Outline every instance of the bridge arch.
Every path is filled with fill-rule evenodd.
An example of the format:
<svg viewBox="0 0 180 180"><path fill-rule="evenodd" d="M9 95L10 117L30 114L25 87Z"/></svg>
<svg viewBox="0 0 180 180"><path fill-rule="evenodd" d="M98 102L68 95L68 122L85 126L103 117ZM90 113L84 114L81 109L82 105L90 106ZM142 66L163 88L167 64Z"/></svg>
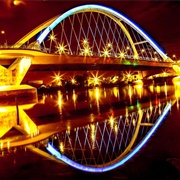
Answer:
<svg viewBox="0 0 180 180"><path fill-rule="evenodd" d="M128 31L125 26L120 22L123 21L126 23L139 33L146 41L150 43L150 44L159 54L163 59L165 62L168 58L167 56L156 43L139 27L133 22L122 14L110 8L99 5L91 4L89 5L84 5L73 8L69 10L63 14L59 16L44 30L42 34L38 37L37 42L41 44L42 42L46 37L58 24L71 15L83 12L96 12L101 13L109 17L115 21L122 29L126 35L130 43L134 53L134 56L138 56L137 50L136 49L135 44L132 39Z"/></svg>
<svg viewBox="0 0 180 180"><path fill-rule="evenodd" d="M38 47L43 44L46 38L53 30L58 24L60 24L66 19L67 19L74 16L71 15L77 15L81 13L88 12L86 13L95 12L101 14L102 14L110 19L119 26L128 40L131 47L131 51L133 54L126 58L142 60L168 61L172 61L158 45L155 41L154 41L136 24L131 20L125 16L123 14L112 9L111 8L100 5L92 4L88 4L90 5L82 5L71 9L61 15L56 16L45 22L33 30L22 38L17 42L14 44L13 48L19 48L24 44L28 42L33 37L39 33L41 33L34 43L31 44L31 46L26 46L31 49L34 47L34 49L38 48L38 50L40 50ZM132 34L130 34L129 30L126 25L127 25L142 37L143 41L137 42L136 43L133 39ZM144 46L143 42L144 43L148 43L146 45L147 50L150 46L149 54L146 53L146 56L139 55L138 52L142 54L140 51L140 47ZM116 53L116 58L117 56L117 51ZM121 58L119 55L118 56Z"/></svg>

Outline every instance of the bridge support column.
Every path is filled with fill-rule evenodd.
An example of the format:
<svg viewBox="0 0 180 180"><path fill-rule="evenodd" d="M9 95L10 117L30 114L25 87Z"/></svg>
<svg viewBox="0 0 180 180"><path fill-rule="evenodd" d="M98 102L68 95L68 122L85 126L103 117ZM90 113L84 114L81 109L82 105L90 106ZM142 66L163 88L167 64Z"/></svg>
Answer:
<svg viewBox="0 0 180 180"><path fill-rule="evenodd" d="M29 68L31 65L31 61L33 60L29 57L20 57L16 59L17 60L13 62L15 63L12 63L8 69L10 71L12 71L12 85L20 85Z"/></svg>
<svg viewBox="0 0 180 180"><path fill-rule="evenodd" d="M178 65L174 65L172 66L174 71L179 75L180 75L180 66Z"/></svg>
<svg viewBox="0 0 180 180"><path fill-rule="evenodd" d="M5 68L6 67L0 66L0 86L3 86L12 84L12 72Z"/></svg>

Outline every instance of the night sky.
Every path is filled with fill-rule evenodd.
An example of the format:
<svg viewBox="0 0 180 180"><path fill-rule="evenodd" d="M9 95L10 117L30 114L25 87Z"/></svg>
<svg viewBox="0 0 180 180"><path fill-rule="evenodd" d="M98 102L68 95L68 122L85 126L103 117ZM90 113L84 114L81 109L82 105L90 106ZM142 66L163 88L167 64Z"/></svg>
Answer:
<svg viewBox="0 0 180 180"><path fill-rule="evenodd" d="M174 53L179 60L180 58L180 1L164 1L150 0L152 1L143 0L139 1L135 0L124 0L108 1L110 0L102 1L97 0L95 1L87 1L89 0L79 1L76 0L72 1L68 0L64 1L58 0L23 0L19 1L19 5L13 5L12 0L0 0L0 30L4 30L6 33L6 38L9 44L13 45L13 44L27 33L45 21L74 7L78 5L89 4L89 3L105 5L111 7L116 10L124 14L135 22L151 36L165 51L171 58ZM1 33L0 44L2 43L4 37Z"/></svg>

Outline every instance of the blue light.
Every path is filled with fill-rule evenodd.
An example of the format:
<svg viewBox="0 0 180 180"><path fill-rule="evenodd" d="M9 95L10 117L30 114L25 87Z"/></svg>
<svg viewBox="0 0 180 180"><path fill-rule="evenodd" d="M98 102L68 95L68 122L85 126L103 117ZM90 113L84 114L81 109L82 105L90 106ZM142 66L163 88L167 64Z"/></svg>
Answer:
<svg viewBox="0 0 180 180"><path fill-rule="evenodd" d="M67 17L71 15L82 11L88 9L97 9L103 12L107 12L121 19L131 26L132 27L146 39L154 48L164 59L166 59L168 58L166 54L161 50L163 49L159 47L156 42L152 40L141 28L131 20L122 14L110 8L105 7L101 5L89 4L87 5L85 5L79 6L69 10L63 14L61 15L53 22L47 27L47 31L43 32L37 40L40 44L44 40L47 35L53 28Z"/></svg>
<svg viewBox="0 0 180 180"><path fill-rule="evenodd" d="M77 163L73 161L65 156L61 154L56 150L48 143L47 150L53 155L54 155L60 160L71 166L80 170L86 171L89 172L103 172L111 170L116 168L122 165L126 162L138 152L145 144L149 139L154 132L158 127L165 117L169 111L171 107L171 106L170 102L165 108L162 114L157 120L157 121L153 127L151 129L144 139L139 143L135 149L128 154L128 155L118 162L111 165L101 167L97 167L85 166Z"/></svg>

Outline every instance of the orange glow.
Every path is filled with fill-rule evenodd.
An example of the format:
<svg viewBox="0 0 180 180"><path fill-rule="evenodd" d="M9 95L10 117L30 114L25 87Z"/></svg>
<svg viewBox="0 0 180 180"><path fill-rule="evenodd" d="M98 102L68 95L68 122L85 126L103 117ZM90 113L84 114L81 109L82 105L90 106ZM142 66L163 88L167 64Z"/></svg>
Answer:
<svg viewBox="0 0 180 180"><path fill-rule="evenodd" d="M25 4L26 3L22 0L14 0L13 3L16 7L17 6L21 4Z"/></svg>
<svg viewBox="0 0 180 180"><path fill-rule="evenodd" d="M5 34L5 31L3 30L2 29L1 34Z"/></svg>

